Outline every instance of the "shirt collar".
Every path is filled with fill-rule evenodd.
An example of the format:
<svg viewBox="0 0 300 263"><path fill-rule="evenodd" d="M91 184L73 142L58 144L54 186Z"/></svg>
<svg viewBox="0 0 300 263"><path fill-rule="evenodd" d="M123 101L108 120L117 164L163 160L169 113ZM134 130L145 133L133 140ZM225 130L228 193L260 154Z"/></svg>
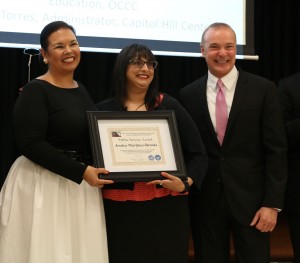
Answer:
<svg viewBox="0 0 300 263"><path fill-rule="evenodd" d="M236 67L234 66L230 72L228 74L221 78L222 82L223 82L224 86L227 90L230 90L236 82L238 77L238 71ZM213 75L208 71L208 75L207 86L208 87L214 90L218 89L217 88L217 82L219 78L218 78Z"/></svg>

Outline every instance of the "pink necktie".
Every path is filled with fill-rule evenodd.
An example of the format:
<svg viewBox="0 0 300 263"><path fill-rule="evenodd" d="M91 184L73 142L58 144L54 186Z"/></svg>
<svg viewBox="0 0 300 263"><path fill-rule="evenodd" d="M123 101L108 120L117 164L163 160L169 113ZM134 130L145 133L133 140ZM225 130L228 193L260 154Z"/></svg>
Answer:
<svg viewBox="0 0 300 263"><path fill-rule="evenodd" d="M217 82L217 87L218 87L216 99L216 107L215 111L216 119L216 130L218 139L220 144L222 145L226 129L228 118L226 101L224 91L224 87L223 83L221 79L220 78Z"/></svg>

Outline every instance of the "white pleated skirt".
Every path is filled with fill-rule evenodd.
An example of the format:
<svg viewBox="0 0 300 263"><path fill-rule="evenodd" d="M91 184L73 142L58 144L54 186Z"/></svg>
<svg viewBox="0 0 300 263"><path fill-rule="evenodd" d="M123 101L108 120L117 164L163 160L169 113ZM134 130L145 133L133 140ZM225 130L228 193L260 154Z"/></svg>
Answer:
<svg viewBox="0 0 300 263"><path fill-rule="evenodd" d="M108 263L107 241L103 203L101 192L98 188L91 187L84 180L80 185L51 172L21 156L15 162L10 170L0 194L0 263L7 263Z"/></svg>

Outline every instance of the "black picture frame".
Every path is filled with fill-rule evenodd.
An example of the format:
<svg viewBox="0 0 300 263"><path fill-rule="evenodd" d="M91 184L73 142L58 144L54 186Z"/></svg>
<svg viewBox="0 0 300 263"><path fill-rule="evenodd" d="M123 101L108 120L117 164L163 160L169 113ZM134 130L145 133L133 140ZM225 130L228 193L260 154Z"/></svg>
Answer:
<svg viewBox="0 0 300 263"><path fill-rule="evenodd" d="M112 111L88 111L87 115L94 166L97 167L104 167L111 172L107 175L100 174L98 178L114 180L116 182L145 182L165 178L160 175L162 171L167 172L184 180L187 179L186 171L176 119L174 111L165 110L167 111ZM111 156L113 151L107 150L109 147L103 145L112 145L112 142L108 143L107 139L101 138L105 135L109 136L110 122L115 123L111 126L121 123L128 125L132 128L132 123L147 123L147 125L139 124L139 128L147 130L149 129L148 124L151 123L151 127L157 125L159 133L162 131L165 139L161 141L162 147L168 146L168 151L164 154L166 159L170 160L169 163L165 162L167 166L170 165L171 169L163 170L156 170L160 168L152 165L146 167L146 170L137 168L131 171L131 165L127 167L124 171L111 171L118 166L113 166L113 169L107 168L107 166L110 161L105 162L106 157ZM111 138L116 137L117 132L111 132ZM159 127L159 123L164 122L163 127L169 127L167 128L163 128ZM167 144L165 146L164 141L168 141L171 146ZM100 132L100 129L104 129L104 131ZM144 140L142 135L140 139ZM111 139L108 137L111 141L116 139ZM110 160L112 158L106 158ZM115 148L114 146L110 148Z"/></svg>

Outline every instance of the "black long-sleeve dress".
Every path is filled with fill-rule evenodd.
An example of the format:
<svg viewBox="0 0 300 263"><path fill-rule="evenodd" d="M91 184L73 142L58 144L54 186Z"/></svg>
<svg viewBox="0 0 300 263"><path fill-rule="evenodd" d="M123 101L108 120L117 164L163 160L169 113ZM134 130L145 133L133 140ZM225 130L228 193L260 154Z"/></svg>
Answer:
<svg viewBox="0 0 300 263"><path fill-rule="evenodd" d="M189 195L183 195L170 191L166 192L161 196L145 200L134 200L139 187L150 193L161 191L153 185L148 186L137 183L119 183L110 185L109 189L104 189L103 193L107 226L108 239L109 257L110 263L128 262L135 263L163 263L167 262L178 263L188 262L189 220L189 215L187 199ZM207 162L206 153L201 138L195 125L188 113L185 110L174 98L164 94L162 101L154 110L174 110L176 117L180 138L188 176L192 178L195 186L200 188L206 171ZM112 98L101 103L97 104L98 109L104 111L121 111L117 106ZM127 201L122 201L112 200L109 196L119 195L123 196L126 190ZM110 195L110 191L114 191L114 194Z"/></svg>
<svg viewBox="0 0 300 263"><path fill-rule="evenodd" d="M10 170L0 194L0 263L27 263L56 262L89 263L93 262L104 263L108 262L105 220L104 215L102 197L98 189L90 186L81 178L87 166L83 159L79 161L68 153L75 151L84 157L88 155L90 146L86 114L86 110L96 110L95 106L83 85L79 84L77 88L59 88L45 81L36 79L25 86L16 103L13 117L16 142L22 156L16 160Z"/></svg>

